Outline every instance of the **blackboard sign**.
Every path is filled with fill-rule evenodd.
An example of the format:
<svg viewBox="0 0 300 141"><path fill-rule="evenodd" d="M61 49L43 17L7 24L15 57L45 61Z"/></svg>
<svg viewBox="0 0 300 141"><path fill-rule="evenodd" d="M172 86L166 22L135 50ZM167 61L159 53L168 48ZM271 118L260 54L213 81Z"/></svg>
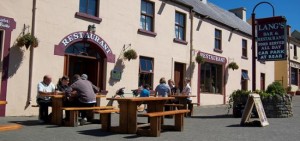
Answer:
<svg viewBox="0 0 300 141"><path fill-rule="evenodd" d="M286 49L286 44L287 39L286 34L287 36L286 25L286 19L281 16L277 16L279 17L274 17L261 19L257 19L256 21L257 25L256 30L257 28L257 59L260 61L271 61L282 60L286 60L287 56Z"/></svg>
<svg viewBox="0 0 300 141"><path fill-rule="evenodd" d="M269 123L265 114L265 112L260 98L259 94L250 94L247 101L244 111L242 116L241 123L240 123L242 126L246 124L245 123L250 121L251 113L251 112L253 108L253 106L255 106L258 113L259 119L262 127L265 126L269 125Z"/></svg>

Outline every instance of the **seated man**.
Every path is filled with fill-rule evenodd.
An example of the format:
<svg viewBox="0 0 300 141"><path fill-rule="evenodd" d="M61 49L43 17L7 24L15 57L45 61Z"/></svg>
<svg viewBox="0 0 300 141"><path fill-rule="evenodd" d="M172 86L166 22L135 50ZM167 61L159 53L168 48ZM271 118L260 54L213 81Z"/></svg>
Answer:
<svg viewBox="0 0 300 141"><path fill-rule="evenodd" d="M39 94L44 93L51 93L55 91L55 86L52 82L52 78L48 75L45 75L42 82L38 83L38 87L37 102L39 106L39 118L40 122L46 123L44 122L49 122L48 111L48 106L51 106L52 104L52 102L51 97L46 97Z"/></svg>
<svg viewBox="0 0 300 141"><path fill-rule="evenodd" d="M90 81L81 79L79 75L77 74L76 73L73 77L73 84L70 85L70 89L68 89L66 93L68 97L72 97L75 98L72 105L76 106L77 107L92 107L96 105L96 95L93 89L92 83ZM86 123L87 119L87 112L85 111L80 111L81 115L80 125L84 125ZM74 96L75 95L77 96Z"/></svg>

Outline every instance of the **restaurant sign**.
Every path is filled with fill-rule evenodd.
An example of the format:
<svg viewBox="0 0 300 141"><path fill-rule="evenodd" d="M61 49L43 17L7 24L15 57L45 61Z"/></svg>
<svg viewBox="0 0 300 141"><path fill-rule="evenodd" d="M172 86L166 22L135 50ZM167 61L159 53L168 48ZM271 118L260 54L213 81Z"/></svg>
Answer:
<svg viewBox="0 0 300 141"><path fill-rule="evenodd" d="M257 19L257 55L257 59L260 61L271 61L282 60L286 60L286 31L286 20L284 17L280 16L278 17L274 17L261 19Z"/></svg>
<svg viewBox="0 0 300 141"><path fill-rule="evenodd" d="M200 52L200 56L201 56L205 59L207 60L205 61L212 61L213 62L225 64L227 61L225 57L218 56L211 54L203 52Z"/></svg>

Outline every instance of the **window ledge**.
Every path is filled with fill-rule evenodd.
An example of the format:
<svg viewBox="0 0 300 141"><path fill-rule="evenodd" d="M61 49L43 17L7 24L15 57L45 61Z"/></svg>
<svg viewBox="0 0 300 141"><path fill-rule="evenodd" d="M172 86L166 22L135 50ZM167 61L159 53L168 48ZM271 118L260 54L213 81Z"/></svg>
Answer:
<svg viewBox="0 0 300 141"><path fill-rule="evenodd" d="M292 58L297 60L298 58L298 56L295 56Z"/></svg>
<svg viewBox="0 0 300 141"><path fill-rule="evenodd" d="M153 37L156 37L157 33L150 31L149 31L142 29L138 29L138 33L141 34Z"/></svg>
<svg viewBox="0 0 300 141"><path fill-rule="evenodd" d="M248 60L248 57L244 56L243 56L240 58Z"/></svg>
<svg viewBox="0 0 300 141"><path fill-rule="evenodd" d="M75 14L76 19L77 18L78 18L91 21L96 23L100 23L102 20L102 18L96 17L85 13L77 12Z"/></svg>
<svg viewBox="0 0 300 141"><path fill-rule="evenodd" d="M216 49L215 47L214 51L220 53L224 52L222 51L224 50Z"/></svg>
<svg viewBox="0 0 300 141"><path fill-rule="evenodd" d="M174 37L173 42L186 45L189 43L185 41L180 39L175 38Z"/></svg>

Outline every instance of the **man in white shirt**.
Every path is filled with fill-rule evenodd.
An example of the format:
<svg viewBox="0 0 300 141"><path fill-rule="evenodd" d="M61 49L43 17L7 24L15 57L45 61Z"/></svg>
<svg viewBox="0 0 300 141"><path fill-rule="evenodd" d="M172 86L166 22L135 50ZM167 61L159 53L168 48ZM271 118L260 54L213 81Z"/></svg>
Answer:
<svg viewBox="0 0 300 141"><path fill-rule="evenodd" d="M191 91L190 80L188 79L185 80L186 85L184 89L182 90L182 94L187 95L191 95ZM185 100L187 100L188 108L190 111L193 111L192 99L189 97ZM187 114L189 115L187 116L191 116L191 112Z"/></svg>
<svg viewBox="0 0 300 141"><path fill-rule="evenodd" d="M49 97L41 96L40 93L51 93L55 91L55 86L52 82L52 78L48 75L46 75L43 77L43 81L38 83L37 88L38 92L37 97L37 102L39 106L39 120L44 123L49 121L48 114L48 106L51 106L52 104L52 102L51 97Z"/></svg>

